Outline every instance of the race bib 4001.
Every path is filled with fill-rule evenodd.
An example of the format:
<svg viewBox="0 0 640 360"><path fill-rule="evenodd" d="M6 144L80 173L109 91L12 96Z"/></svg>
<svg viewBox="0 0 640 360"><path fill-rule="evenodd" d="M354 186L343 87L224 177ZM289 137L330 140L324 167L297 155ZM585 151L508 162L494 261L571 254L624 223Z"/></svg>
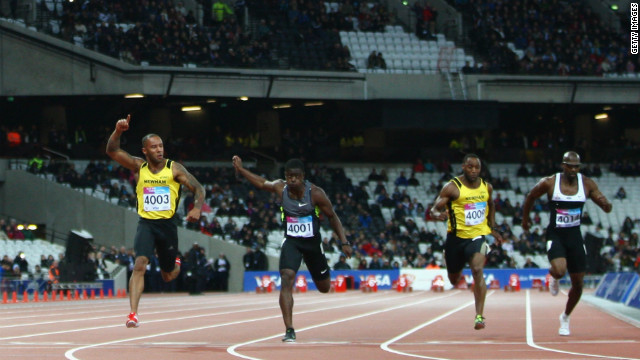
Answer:
<svg viewBox="0 0 640 360"><path fill-rule="evenodd" d="M571 227L579 226L581 218L581 209L577 208L578 209L556 209L556 227L560 228Z"/></svg>
<svg viewBox="0 0 640 360"><path fill-rule="evenodd" d="M309 237L313 237L313 223L312 216L296 217L286 216L286 233L288 236L299 237L303 237L307 238Z"/></svg>
<svg viewBox="0 0 640 360"><path fill-rule="evenodd" d="M464 207L465 225L470 226L481 224L485 220L487 207L487 202L480 202L476 203L465 204Z"/></svg>
<svg viewBox="0 0 640 360"><path fill-rule="evenodd" d="M171 200L170 191L169 187L166 186L162 187L144 187L143 192L143 209L148 212L155 211L171 210Z"/></svg>

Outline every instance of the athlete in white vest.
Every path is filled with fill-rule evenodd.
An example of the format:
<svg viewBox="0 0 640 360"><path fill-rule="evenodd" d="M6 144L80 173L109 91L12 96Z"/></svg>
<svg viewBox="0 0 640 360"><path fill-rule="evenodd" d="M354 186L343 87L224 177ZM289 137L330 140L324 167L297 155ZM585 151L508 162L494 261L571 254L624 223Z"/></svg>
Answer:
<svg viewBox="0 0 640 360"><path fill-rule="evenodd" d="M549 287L552 295L557 295L559 291L558 280L565 276L568 269L571 280L571 285L565 310L560 316L560 322L559 335L570 336L569 321L569 316L579 301L583 290L583 280L586 269L586 250L580 228L583 207L586 199L590 198L607 213L612 210L612 205L599 190L597 184L589 178L579 173L580 167L580 157L575 151L569 151L564 154L562 164L562 172L541 179L528 194L523 205L523 216L522 227L527 232L530 228L530 212L536 199L547 193L549 201L550 219L546 234L547 242L547 253L551 267L549 271L551 278Z"/></svg>

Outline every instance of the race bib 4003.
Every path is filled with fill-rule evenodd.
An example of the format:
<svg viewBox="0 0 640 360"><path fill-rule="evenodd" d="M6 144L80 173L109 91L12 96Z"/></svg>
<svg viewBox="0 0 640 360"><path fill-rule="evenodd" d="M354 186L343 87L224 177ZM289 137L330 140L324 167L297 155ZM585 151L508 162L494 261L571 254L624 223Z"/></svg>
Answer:
<svg viewBox="0 0 640 360"><path fill-rule="evenodd" d="M165 186L163 187L144 187L143 192L143 210L149 212L154 211L158 211L171 210L171 198L170 191L169 187Z"/></svg>
<svg viewBox="0 0 640 360"><path fill-rule="evenodd" d="M288 236L299 237L303 237L307 238L309 237L313 237L313 222L311 214L310 216L300 217L296 217L286 216L286 233Z"/></svg>
<svg viewBox="0 0 640 360"><path fill-rule="evenodd" d="M465 204L464 207L465 225L470 226L481 224L485 220L487 207L487 202L480 202L476 203Z"/></svg>
<svg viewBox="0 0 640 360"><path fill-rule="evenodd" d="M578 209L556 209L556 227L560 228L571 227L579 226L581 218L581 209L577 208Z"/></svg>

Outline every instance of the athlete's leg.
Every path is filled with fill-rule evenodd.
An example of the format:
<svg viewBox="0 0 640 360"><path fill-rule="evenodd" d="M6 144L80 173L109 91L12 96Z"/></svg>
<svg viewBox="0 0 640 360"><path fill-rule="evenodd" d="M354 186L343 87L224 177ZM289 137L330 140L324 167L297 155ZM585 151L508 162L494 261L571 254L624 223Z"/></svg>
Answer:
<svg viewBox="0 0 640 360"><path fill-rule="evenodd" d="M161 275L164 282L169 282L177 278L180 273L181 267L181 266L176 259L176 261L175 266L171 272L166 272L163 270L161 270Z"/></svg>
<svg viewBox="0 0 640 360"><path fill-rule="evenodd" d="M484 253L475 253L472 257L469 263L471 272L474 279L474 287L473 287L475 303L476 315L483 315L484 306L486 295L486 290L487 290L483 275L483 267L486 259Z"/></svg>
<svg viewBox="0 0 640 360"><path fill-rule="evenodd" d="M462 273L463 272L459 271L457 272L448 272L448 277L451 284L455 287L456 287L458 283Z"/></svg>
<svg viewBox="0 0 640 360"><path fill-rule="evenodd" d="M314 282L319 292L323 293L327 293L330 291L331 285L331 280L329 276L328 278L321 280L317 280L319 281L314 280Z"/></svg>
<svg viewBox="0 0 640 360"><path fill-rule="evenodd" d="M129 283L129 293L131 312L137 314L139 301L142 293L144 289L144 275L146 271L146 267L149 261L147 257L143 256L138 256L135 260L133 271Z"/></svg>
<svg viewBox="0 0 640 360"><path fill-rule="evenodd" d="M562 257L557 257L559 258L552 259L550 262L550 266L551 264L549 271L550 275L559 280L560 279L565 276L567 269L567 262L566 258Z"/></svg>
<svg viewBox="0 0 640 360"><path fill-rule="evenodd" d="M565 310L565 314L570 315L573 310L578 303L581 297L583 290L583 280L585 273L581 272L582 273L574 273L570 274L571 282L571 288L568 295L568 298Z"/></svg>
<svg viewBox="0 0 640 360"><path fill-rule="evenodd" d="M286 329L293 328L292 321L292 311L294 303L293 296L293 289L294 281L296 274L295 270L287 269L280 269L281 283L281 288L279 298L279 303L283 317L284 322Z"/></svg>

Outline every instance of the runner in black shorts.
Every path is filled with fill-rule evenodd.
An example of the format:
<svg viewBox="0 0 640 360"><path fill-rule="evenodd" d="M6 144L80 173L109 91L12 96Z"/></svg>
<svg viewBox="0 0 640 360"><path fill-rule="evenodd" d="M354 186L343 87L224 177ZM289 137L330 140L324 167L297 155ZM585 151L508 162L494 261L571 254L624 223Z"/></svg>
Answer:
<svg viewBox="0 0 640 360"><path fill-rule="evenodd" d="M149 259L153 257L156 251L158 256L160 268L163 272L168 273L174 271L178 248L178 240L176 218L151 220L140 217L134 242L134 249L136 257L143 256Z"/></svg>
<svg viewBox="0 0 640 360"><path fill-rule="evenodd" d="M176 256L178 249L177 224L174 218L179 201L181 184L194 193L194 205L187 215L187 221L194 222L199 220L205 192L203 186L180 164L165 158L162 139L157 134L148 134L142 138L142 151L146 159L132 156L120 148L120 135L129 129L130 115L125 119L118 120L116 126L107 143L106 152L112 159L133 172L136 176L137 211L140 217L134 242L135 262L132 275L129 281L130 312L126 322L128 328L138 327L139 323L137 314L139 301L144 288L144 276L147 265L154 254L154 249L157 251L163 280L169 282L176 278L180 272L180 263Z"/></svg>
<svg viewBox="0 0 640 360"><path fill-rule="evenodd" d="M475 302L474 330L485 329L484 306L486 295L486 285L483 274L483 270L488 250L485 236L491 234L495 237L497 245L501 243L502 239L500 234L495 229L495 211L492 199L493 187L479 176L481 169L481 162L478 156L474 154L465 154L462 163L462 176L454 177L444 186L430 211L433 218L440 220L448 220L447 236L444 247L444 255L447 269L448 279L452 285L456 286L461 278L464 266L468 262L475 284L473 289Z"/></svg>
<svg viewBox="0 0 640 360"><path fill-rule="evenodd" d="M541 179L532 189L527 196L523 205L523 213L522 228L527 232L531 225L529 215L536 199L547 193L549 201L550 219L546 234L547 240L547 253L551 267L549 271L551 276L549 286L551 294L555 296L559 291L558 280L565 276L568 269L571 280L571 285L565 310L560 316L560 322L559 335L566 336L570 335L569 322L569 316L579 301L582 293L584 276L586 269L586 250L580 229L582 210L586 199L590 198L607 213L612 210L612 205L599 190L597 184L592 180L580 174L580 157L575 151L569 151L564 154L562 162L562 172Z"/></svg>
<svg viewBox="0 0 640 360"><path fill-rule="evenodd" d="M484 254L488 253L489 249L484 235L473 239L466 239L458 237L453 233L448 233L446 239L444 249L447 271L451 273L458 273L462 271L465 266L467 261L466 259L471 259L473 255L477 253Z"/></svg>
<svg viewBox="0 0 640 360"><path fill-rule="evenodd" d="M237 173L243 176L252 184L259 189L278 194L282 201L281 210L281 219L285 229L285 237L283 241L279 265L281 280L281 288L279 301L286 331L282 341L287 342L295 342L296 337L292 321L293 298L292 294L295 277L303 258L319 291L326 294L330 289L331 284L329 267L322 249L322 245L319 230L319 213L322 212L328 219L332 228L340 240L342 250L349 258L353 249L346 239L342 225L323 189L309 182L304 180L304 165L301 160L293 159L288 161L285 165L285 180L280 179L272 181L268 181L244 168L240 157L234 156L232 161Z"/></svg>

